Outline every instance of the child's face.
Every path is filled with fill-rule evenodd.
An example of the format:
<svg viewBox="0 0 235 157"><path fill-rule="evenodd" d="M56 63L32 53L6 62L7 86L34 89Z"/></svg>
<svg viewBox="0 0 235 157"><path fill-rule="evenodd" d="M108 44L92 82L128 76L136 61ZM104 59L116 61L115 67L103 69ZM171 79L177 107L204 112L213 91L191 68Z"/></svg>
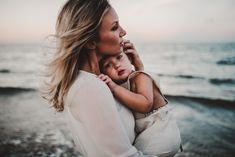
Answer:
<svg viewBox="0 0 235 157"><path fill-rule="evenodd" d="M105 59L101 67L103 72L107 75L114 81L118 83L122 83L122 82L126 81L126 80L131 73L132 71L132 65L126 54L122 52L123 53L117 54L119 55L112 56L105 58Z"/></svg>

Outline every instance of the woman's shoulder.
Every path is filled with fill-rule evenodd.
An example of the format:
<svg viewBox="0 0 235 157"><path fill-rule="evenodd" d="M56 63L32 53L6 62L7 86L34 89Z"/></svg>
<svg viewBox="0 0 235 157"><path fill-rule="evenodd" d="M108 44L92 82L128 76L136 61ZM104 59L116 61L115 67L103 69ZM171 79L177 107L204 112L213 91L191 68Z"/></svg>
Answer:
<svg viewBox="0 0 235 157"><path fill-rule="evenodd" d="M101 93L107 94L111 94L111 93L107 85L102 81L95 75L91 73L81 71L78 76L70 88L67 95L67 100L70 100L82 93L87 95L91 97L92 97L92 94L103 94Z"/></svg>

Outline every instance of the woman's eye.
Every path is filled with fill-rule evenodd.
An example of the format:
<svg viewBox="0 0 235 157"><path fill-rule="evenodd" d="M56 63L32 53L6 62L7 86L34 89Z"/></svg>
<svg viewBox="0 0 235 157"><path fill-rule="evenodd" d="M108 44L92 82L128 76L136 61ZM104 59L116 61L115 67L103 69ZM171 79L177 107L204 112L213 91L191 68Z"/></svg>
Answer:
<svg viewBox="0 0 235 157"><path fill-rule="evenodd" d="M114 28L113 26L111 30L114 31L118 29L118 25L115 25Z"/></svg>

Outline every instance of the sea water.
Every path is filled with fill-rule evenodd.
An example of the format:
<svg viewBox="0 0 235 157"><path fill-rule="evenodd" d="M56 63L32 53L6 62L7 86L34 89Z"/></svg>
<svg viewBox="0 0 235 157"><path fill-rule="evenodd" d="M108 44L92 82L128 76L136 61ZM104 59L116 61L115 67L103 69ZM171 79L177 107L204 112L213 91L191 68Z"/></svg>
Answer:
<svg viewBox="0 0 235 157"><path fill-rule="evenodd" d="M205 43L201 44L197 43L177 44L141 43L137 43L135 46L143 61L146 70L155 73L160 79L160 84L164 94L165 94L175 108L175 113L181 132L182 142L185 151L177 156L188 156L192 157L197 156L226 156L231 157L235 155L235 118L235 43ZM37 90L40 85L40 73L43 68L43 61L47 59L47 55L45 49L41 45L33 44L2 44L0 47L0 91L2 95L4 92L21 91L26 91ZM13 94L11 99L15 99ZM7 114L7 112L2 113Z"/></svg>

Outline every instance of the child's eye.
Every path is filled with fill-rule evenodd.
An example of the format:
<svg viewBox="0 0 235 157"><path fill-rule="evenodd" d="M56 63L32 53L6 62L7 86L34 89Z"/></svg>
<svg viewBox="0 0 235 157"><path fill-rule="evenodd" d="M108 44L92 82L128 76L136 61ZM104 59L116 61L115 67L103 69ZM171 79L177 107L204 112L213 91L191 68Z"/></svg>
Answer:
<svg viewBox="0 0 235 157"><path fill-rule="evenodd" d="M122 57L122 55L118 55L117 58L117 60L120 60Z"/></svg>
<svg viewBox="0 0 235 157"><path fill-rule="evenodd" d="M112 68L114 66L110 63L106 64L105 67L104 65L105 69Z"/></svg>

